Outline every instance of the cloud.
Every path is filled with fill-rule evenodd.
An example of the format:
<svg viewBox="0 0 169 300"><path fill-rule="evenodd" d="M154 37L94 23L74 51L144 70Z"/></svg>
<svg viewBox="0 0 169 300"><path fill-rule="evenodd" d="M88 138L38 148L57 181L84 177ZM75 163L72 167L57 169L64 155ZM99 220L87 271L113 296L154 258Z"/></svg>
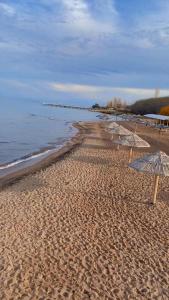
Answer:
<svg viewBox="0 0 169 300"><path fill-rule="evenodd" d="M108 33L112 33L116 31L117 24L116 19L117 21L117 12L115 9L114 2L109 0L101 1L94 1L93 4L92 11L87 1L81 0L62 0L63 5L65 10L65 19L69 24L71 26L79 32L80 31L83 33L93 34ZM107 18L109 17L111 12L111 18ZM107 17L105 18L106 13Z"/></svg>
<svg viewBox="0 0 169 300"><path fill-rule="evenodd" d="M149 0L147 5L147 0L137 1L133 6L132 1L114 0L46 0L31 1L0 0L0 53L1 77L11 77L15 80L22 77L25 82L29 81L53 82L58 84L45 90L47 97L50 93L65 95L68 99L70 94L82 98L96 96L105 99L114 95L131 98L149 97L154 95L154 88L159 87L164 88L163 94L169 85L168 71L169 67L168 53L169 43L169 30L168 21L169 7L168 0ZM64 85L58 82L74 82L77 84ZM143 6L141 14L138 5ZM38 89L42 88L39 82ZM27 93L29 97L29 87Z"/></svg>
<svg viewBox="0 0 169 300"><path fill-rule="evenodd" d="M159 1L155 0L154 5L152 10L145 11L144 15L137 16L137 19L135 19L135 29L133 33L134 41L137 45L141 47L143 45L150 47L157 47L168 46L169 44L169 25L168 21L169 9L169 2L165 0L161 0Z"/></svg>
<svg viewBox="0 0 169 300"><path fill-rule="evenodd" d="M1 91L1 95L5 95L10 98L32 99L39 101L41 103L45 101L53 103L78 103L82 103L85 105L90 105L96 101L100 103L104 104L110 99L114 97L120 97L130 103L139 99L149 98L154 97L155 93L155 89L150 89L130 87L119 87L92 85L72 83L51 82L44 80L35 80L31 79L27 80L21 79L0 79ZM160 89L160 96L169 96L169 89Z"/></svg>
<svg viewBox="0 0 169 300"><path fill-rule="evenodd" d="M115 8L114 1L106 0L104 2L100 1L100 6L98 6L98 2L94 0L92 2L93 4L91 8L90 2L86 0L53 0L49 1L45 0L39 0L38 3L34 2L30 5L28 0L23 2L14 2L13 5L2 4L3 7L11 13L16 11L15 19L11 27L9 20L0 20L0 38L3 37L7 44L9 40L12 44L19 44L27 48L27 44L32 45L39 53L46 52L55 52L56 56L60 55L75 56L76 54L80 55L87 52L94 53L97 48L105 45L105 41L109 39L109 35L112 35L116 33L118 29L118 14ZM107 18L105 17L107 13Z"/></svg>
<svg viewBox="0 0 169 300"><path fill-rule="evenodd" d="M139 99L152 97L156 94L154 89L135 88L119 87L100 86L84 85L75 84L55 83L50 83L49 86L53 89L59 92L77 94L85 97L87 96L91 97L95 96L102 97L108 94L113 96L114 95L119 95L117 94L129 97L135 96L139 98ZM169 95L169 89L162 89L160 92L161 96L164 96Z"/></svg>
<svg viewBox="0 0 169 300"><path fill-rule="evenodd" d="M102 88L104 87L100 88L96 86L85 85L73 84L54 83L50 83L49 85L54 89L61 92L69 93L86 94L91 94L102 91L104 89Z"/></svg>
<svg viewBox="0 0 169 300"><path fill-rule="evenodd" d="M2 13L8 16L12 16L15 15L15 11L16 12L13 6L7 4L2 2L0 2L0 13Z"/></svg>
<svg viewBox="0 0 169 300"><path fill-rule="evenodd" d="M24 53L29 53L33 51L33 47L30 46L32 45L25 45L24 43L15 41L11 41L5 40L7 41L0 41L0 51L1 49L3 50L11 52Z"/></svg>

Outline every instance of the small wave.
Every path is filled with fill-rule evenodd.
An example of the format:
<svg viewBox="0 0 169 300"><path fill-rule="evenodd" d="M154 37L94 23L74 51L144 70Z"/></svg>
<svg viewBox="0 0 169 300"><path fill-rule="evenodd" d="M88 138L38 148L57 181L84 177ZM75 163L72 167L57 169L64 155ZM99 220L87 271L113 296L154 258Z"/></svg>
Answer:
<svg viewBox="0 0 169 300"><path fill-rule="evenodd" d="M31 160L36 159L36 158L41 157L48 154L49 153L55 150L56 149L50 149L48 150L47 150L43 152L36 154L33 155L28 157L22 158L18 160L12 162L6 165L2 166L0 166L0 170L3 170L13 167L22 163L24 163Z"/></svg>
<svg viewBox="0 0 169 300"><path fill-rule="evenodd" d="M44 157L48 156L49 154L59 150L61 148L67 143L65 142L69 142L71 138L76 135L77 131L77 129L72 126L71 126L74 132L70 134L68 139L68 137L63 138L58 138L57 141L57 146L56 143L48 143L49 147L45 149L41 149L41 152L31 153L33 154L22 157L19 159L13 161L6 164L0 165L0 171L2 171L2 172L9 169L8 173L9 171L10 173L10 168L17 167L21 168L25 167L24 163L29 163L29 162L33 164L36 162L36 159L41 159ZM22 143L25 144L27 143Z"/></svg>

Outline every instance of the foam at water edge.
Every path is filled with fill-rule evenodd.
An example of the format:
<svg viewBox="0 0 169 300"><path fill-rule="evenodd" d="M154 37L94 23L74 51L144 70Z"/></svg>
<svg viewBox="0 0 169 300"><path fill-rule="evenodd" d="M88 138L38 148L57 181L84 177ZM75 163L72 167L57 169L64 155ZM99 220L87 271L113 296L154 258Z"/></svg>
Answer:
<svg viewBox="0 0 169 300"><path fill-rule="evenodd" d="M55 148L49 149L45 151L35 154L28 156L30 157L21 158L15 161L14 161L2 166L0 166L0 171L1 171L12 168L13 167L17 166L21 164L41 157L46 156L51 153L56 151L57 150L61 149L67 142L70 142L71 138L73 138L76 134L79 131L73 126L73 122L69 127L72 131L73 129L73 134L69 137L70 138L62 143L64 144L58 145Z"/></svg>
<svg viewBox="0 0 169 300"><path fill-rule="evenodd" d="M39 153L26 158L20 159L16 161L10 163L4 166L2 166L1 165L0 170L4 170L17 165L21 164L21 163L29 161L34 159L40 157L47 155L49 153L59 149L61 146L59 147L45 151L46 152Z"/></svg>

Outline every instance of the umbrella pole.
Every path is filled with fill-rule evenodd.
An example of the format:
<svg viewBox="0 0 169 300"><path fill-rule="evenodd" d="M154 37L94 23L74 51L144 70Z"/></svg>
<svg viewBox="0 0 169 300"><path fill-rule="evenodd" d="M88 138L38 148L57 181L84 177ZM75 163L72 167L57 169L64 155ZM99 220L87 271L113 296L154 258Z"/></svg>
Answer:
<svg viewBox="0 0 169 300"><path fill-rule="evenodd" d="M133 152L133 150L134 149L130 148L129 157L129 163L131 163L132 156Z"/></svg>
<svg viewBox="0 0 169 300"><path fill-rule="evenodd" d="M159 179L159 175L156 175L155 178L155 184L154 191L153 202L154 206L156 203L157 195L158 187Z"/></svg>
<svg viewBox="0 0 169 300"><path fill-rule="evenodd" d="M120 148L120 144L117 145L117 150L121 149ZM120 140L120 136L119 135L118 140Z"/></svg>

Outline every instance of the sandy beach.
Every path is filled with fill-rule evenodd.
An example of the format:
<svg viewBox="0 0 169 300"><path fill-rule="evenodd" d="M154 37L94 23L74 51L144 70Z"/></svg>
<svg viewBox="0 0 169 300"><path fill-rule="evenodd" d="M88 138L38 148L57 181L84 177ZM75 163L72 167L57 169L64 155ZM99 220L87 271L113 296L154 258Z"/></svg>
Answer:
<svg viewBox="0 0 169 300"><path fill-rule="evenodd" d="M117 151L111 140L111 136L104 129L105 123L91 123L81 124L83 131L83 139L64 156L48 167L27 176L12 185L7 186L0 191L0 299L9 300L38 300L69 299L82 300L127 299L132 300L141 299L169 299L169 238L169 178L161 178L157 206L150 205L154 183L153 176L137 172L127 167L128 150L122 147ZM166 133L160 135L156 130L138 124L137 133L151 144L152 148L134 151L134 158L139 157L146 152L152 152L160 149L169 154L169 139ZM123 122L125 127L134 130L136 124Z"/></svg>

